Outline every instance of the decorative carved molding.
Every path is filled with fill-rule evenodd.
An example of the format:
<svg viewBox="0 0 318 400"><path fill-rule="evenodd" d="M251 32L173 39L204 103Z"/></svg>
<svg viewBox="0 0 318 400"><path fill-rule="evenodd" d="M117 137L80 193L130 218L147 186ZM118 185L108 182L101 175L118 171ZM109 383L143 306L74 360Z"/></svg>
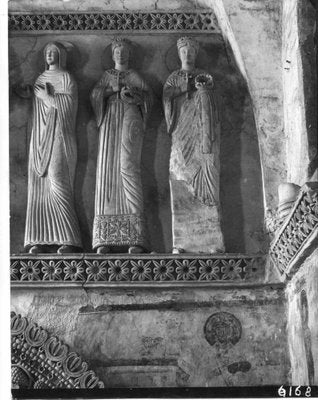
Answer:
<svg viewBox="0 0 318 400"><path fill-rule="evenodd" d="M60 13L52 14L9 14L9 32L22 31L26 32L35 31L64 31L117 31L182 31L182 30L219 32L216 19L213 13L204 11L200 13L194 12L174 12L170 13L162 12L148 13L150 12L125 13L121 12L111 13L76 13L64 14Z"/></svg>
<svg viewBox="0 0 318 400"><path fill-rule="evenodd" d="M304 249L308 247L313 239L317 237L318 229L318 183L317 182L307 183L302 187L299 195L289 215L280 228L270 246L270 255L281 276L287 276L291 273L291 268Z"/></svg>
<svg viewBox="0 0 318 400"><path fill-rule="evenodd" d="M11 343L12 381L13 387L22 388L47 388L51 389L58 388L103 388L104 385L92 370L88 370L88 366L77 353L69 351L68 346L63 343L59 338L50 335L47 331L36 324L21 316L13 312L11 315Z"/></svg>
<svg viewBox="0 0 318 400"><path fill-rule="evenodd" d="M211 315L206 322L204 329L205 338L209 343L212 346L219 343L222 347L230 344L234 345L240 340L242 331L241 323L234 315L227 312L218 312Z"/></svg>
<svg viewBox="0 0 318 400"><path fill-rule="evenodd" d="M11 257L11 279L12 283L24 284L29 283L83 283L87 284L100 282L109 283L129 283L134 284L152 282L160 284L166 282L200 283L217 281L222 282L243 282L257 274L262 264L262 257L237 256L233 255L213 256L194 255L182 256L165 255L161 256L149 255L130 256L110 255L106 256L86 255L60 256L47 254L36 256L24 255Z"/></svg>

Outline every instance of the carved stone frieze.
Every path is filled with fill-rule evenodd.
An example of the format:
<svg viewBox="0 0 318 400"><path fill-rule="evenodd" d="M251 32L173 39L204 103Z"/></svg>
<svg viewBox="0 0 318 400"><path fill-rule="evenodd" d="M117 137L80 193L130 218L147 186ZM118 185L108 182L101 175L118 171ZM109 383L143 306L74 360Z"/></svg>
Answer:
<svg viewBox="0 0 318 400"><path fill-rule="evenodd" d="M271 244L270 253L272 259L281 276L288 275L291 265L299 255L301 255L302 249L309 245L312 239L318 233L318 182L306 183L302 188L299 195L289 215L276 234Z"/></svg>
<svg viewBox="0 0 318 400"><path fill-rule="evenodd" d="M204 328L204 332L206 339L212 347L214 344L227 345L231 344L234 345L240 340L242 332L241 322L232 314L227 312L218 312L211 315L206 322Z"/></svg>
<svg viewBox="0 0 318 400"><path fill-rule="evenodd" d="M127 13L118 12L116 13L104 13L48 14L10 14L8 23L10 31L22 31L26 32L35 31L96 31L100 30L107 31L178 31L182 30L205 31L219 31L217 25L216 19L213 13L209 12L178 12L164 13L160 12L152 13L147 12Z"/></svg>
<svg viewBox="0 0 318 400"><path fill-rule="evenodd" d="M70 389L81 388L104 388L103 383L81 358L77 353L70 351L67 345L62 342L59 338L52 336L43 328L25 318L13 312L11 314L11 360L12 384L14 388L47 388L51 389L58 388L66 388Z"/></svg>
<svg viewBox="0 0 318 400"><path fill-rule="evenodd" d="M36 283L90 283L98 282L111 283L129 283L134 284L152 282L171 282L200 283L217 281L222 282L243 282L256 275L261 267L262 257L236 256L227 255L221 256L194 256L188 255L187 257L150 255L140 256L100 256L94 257L87 255L61 256L53 255L31 256L12 256L11 261L11 282L22 284L31 282Z"/></svg>

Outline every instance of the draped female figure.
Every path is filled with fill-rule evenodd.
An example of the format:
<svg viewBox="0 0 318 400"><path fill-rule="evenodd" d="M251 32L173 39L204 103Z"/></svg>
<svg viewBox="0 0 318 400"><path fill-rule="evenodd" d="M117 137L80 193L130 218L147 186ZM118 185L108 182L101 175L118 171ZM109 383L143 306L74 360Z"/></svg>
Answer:
<svg viewBox="0 0 318 400"><path fill-rule="evenodd" d="M182 66L171 74L164 85L163 98L164 109L168 132L171 136L172 146L170 160L170 185L172 209L173 252L207 252L212 253L224 251L223 237L220 226L219 195L219 184L220 164L219 160L220 142L220 124L218 110L213 89L213 79L211 75L195 67L195 61L199 47L196 41L187 37L179 38L177 43L178 51Z"/></svg>
<svg viewBox="0 0 318 400"><path fill-rule="evenodd" d="M99 131L99 143L97 165L95 200L95 212L93 234L93 247L99 253L108 253L113 249L117 250L121 248L132 253L142 252L147 246L146 223L143 208L143 196L141 178L141 152L146 123L151 104L151 96L149 87L136 71L128 68L130 49L130 42L124 39L118 38L112 42L112 52L115 68L105 71L100 80L94 88L91 95L91 102L94 110Z"/></svg>
<svg viewBox="0 0 318 400"><path fill-rule="evenodd" d="M65 70L66 56L66 50L61 43L54 42L46 45L44 52L46 69L37 79L34 86L33 117L29 156L28 179L28 198L25 237L25 246L32 253L47 252L52 245L58 246L58 253L65 253L74 251L76 247L81 247L81 240L79 226L74 204L74 179L77 157L77 151L75 133L75 124L77 109L77 86L71 75Z"/></svg>

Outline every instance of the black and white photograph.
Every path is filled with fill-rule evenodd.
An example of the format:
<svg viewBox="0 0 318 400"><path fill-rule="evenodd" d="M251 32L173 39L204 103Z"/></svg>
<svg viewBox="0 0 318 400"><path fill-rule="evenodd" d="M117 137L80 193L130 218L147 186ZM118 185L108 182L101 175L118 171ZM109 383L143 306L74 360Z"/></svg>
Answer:
<svg viewBox="0 0 318 400"><path fill-rule="evenodd" d="M4 162L4 192L10 209L3 208L7 230L8 253L3 265L10 274L10 282L4 285L10 292L5 328L10 336L11 379L10 388L12 399L203 398L318 397L318 201L316 0L8 0L4 39L7 43L8 76L1 76L7 83L8 148L3 144L9 165Z"/></svg>

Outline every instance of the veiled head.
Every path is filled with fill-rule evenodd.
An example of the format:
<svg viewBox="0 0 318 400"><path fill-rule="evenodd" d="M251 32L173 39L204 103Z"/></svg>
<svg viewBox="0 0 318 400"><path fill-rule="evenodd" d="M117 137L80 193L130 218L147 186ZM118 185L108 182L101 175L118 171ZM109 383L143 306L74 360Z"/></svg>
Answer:
<svg viewBox="0 0 318 400"><path fill-rule="evenodd" d="M128 63L130 54L131 47L130 43L127 39L123 38L115 38L112 42L112 57L115 63L121 64L125 64Z"/></svg>
<svg viewBox="0 0 318 400"><path fill-rule="evenodd" d="M182 63L190 64L194 64L199 48L199 45L197 41L191 38L187 37L182 37L177 41L177 45L179 57Z"/></svg>
<svg viewBox="0 0 318 400"><path fill-rule="evenodd" d="M50 65L57 65L59 69L65 69L66 65L66 50L64 46L60 43L58 42L50 42L45 46L44 51L44 56L46 69L49 69Z"/></svg>

